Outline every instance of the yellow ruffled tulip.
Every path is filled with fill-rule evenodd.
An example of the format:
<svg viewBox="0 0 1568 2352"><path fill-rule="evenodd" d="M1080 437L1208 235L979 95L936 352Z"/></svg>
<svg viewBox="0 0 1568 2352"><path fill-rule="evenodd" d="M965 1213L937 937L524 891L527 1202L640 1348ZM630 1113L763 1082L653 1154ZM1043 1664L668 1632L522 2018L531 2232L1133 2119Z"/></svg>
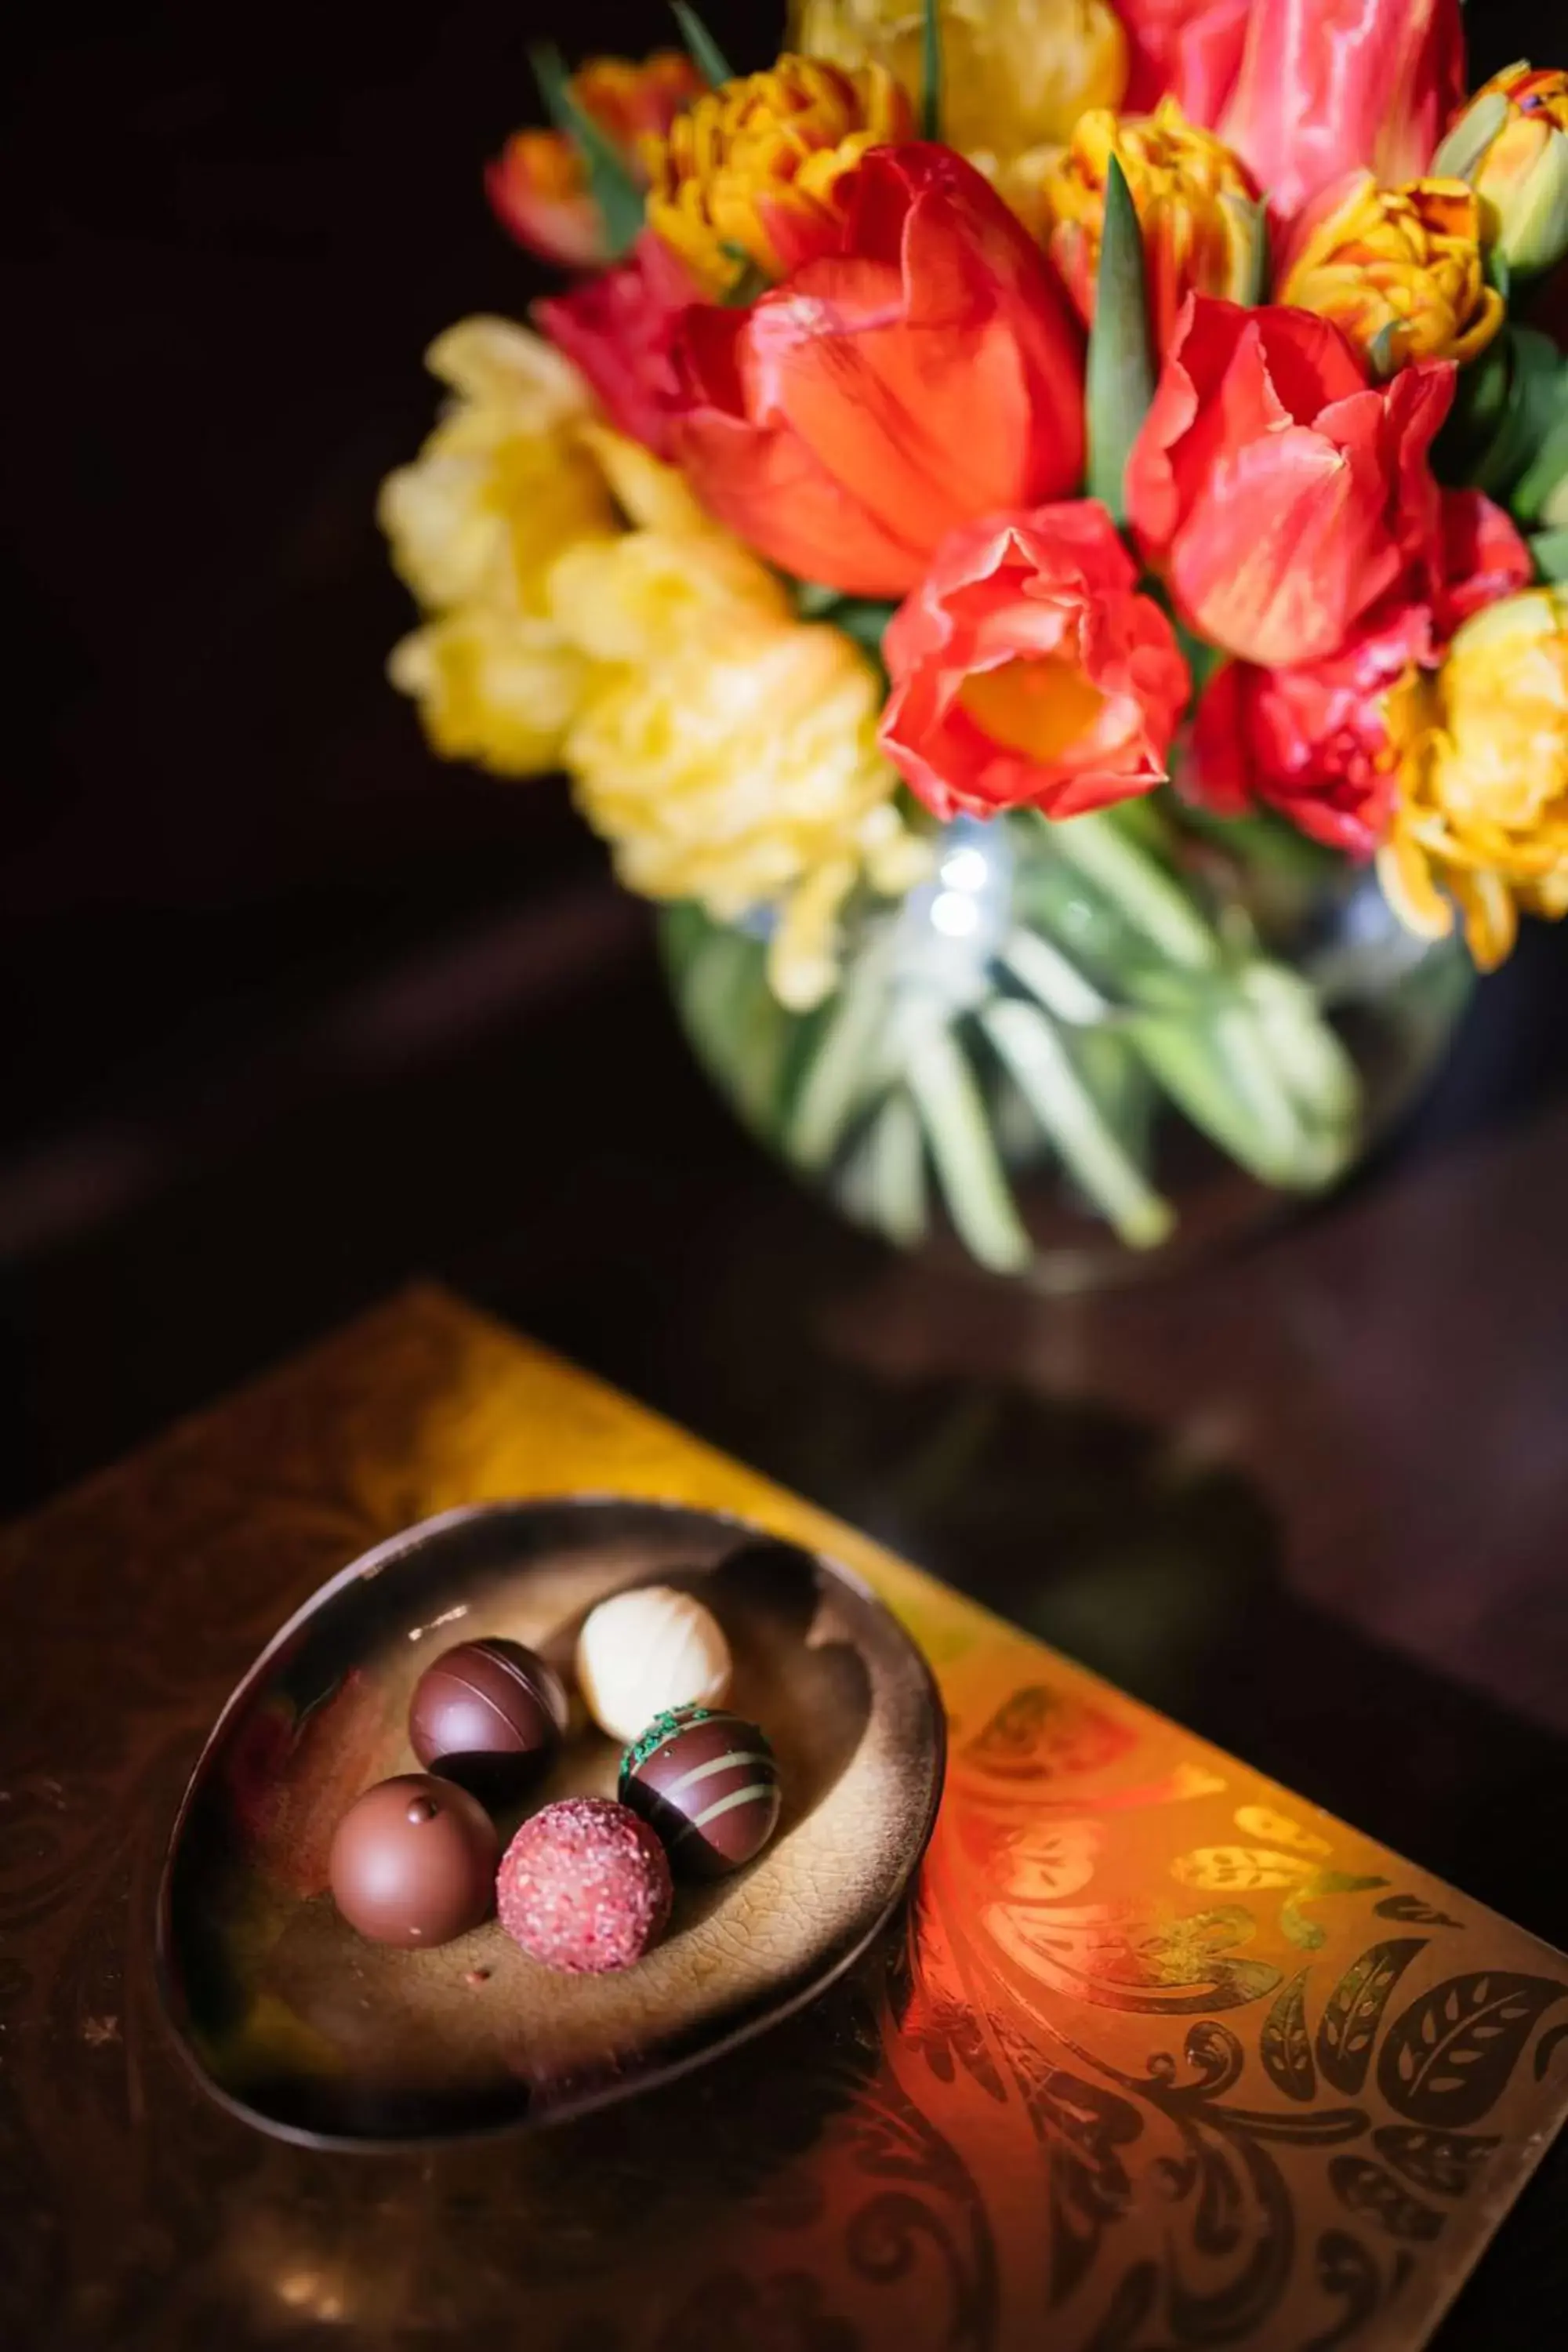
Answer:
<svg viewBox="0 0 1568 2352"><path fill-rule="evenodd" d="M1121 163L1142 229L1152 319L1157 349L1168 348L1182 302L1192 290L1232 300L1250 301L1259 268L1265 234L1256 190L1239 160L1212 133L1188 122L1176 100L1166 97L1150 117L1119 117L1106 109L1092 110L1079 118L1067 149L1053 158L1040 188L1051 256L1085 323L1093 320L1108 174L1112 155Z"/></svg>
<svg viewBox="0 0 1568 2352"><path fill-rule="evenodd" d="M1006 165L1030 149L1065 142L1086 108L1119 106L1127 84L1128 57L1125 31L1107 0L941 0L939 14L942 71L942 136L991 170L1006 194ZM921 94L924 11L916 0L794 0L790 15L792 47L853 69L874 61L888 68L917 103Z"/></svg>
<svg viewBox="0 0 1568 2352"><path fill-rule="evenodd" d="M377 510L399 575L426 609L440 610L478 598L542 610L539 583L554 556L574 539L611 527L611 507L598 469L576 442L576 427L592 414L592 395L574 367L537 334L500 319L479 317L450 328L429 347L426 363L454 394L415 462L385 478Z"/></svg>
<svg viewBox="0 0 1568 2352"><path fill-rule="evenodd" d="M478 601L437 616L397 644L388 660L387 674L394 686L417 701L426 738L438 757L468 761L503 776L522 777L547 772L559 766L563 738L576 713L590 669L549 619L504 610Z"/></svg>
<svg viewBox="0 0 1568 2352"><path fill-rule="evenodd" d="M835 184L871 146L909 139L913 121L903 93L889 74L875 63L851 73L816 58L784 55L769 70L736 79L703 95L672 121L666 136L646 139L641 151L649 183L647 223L687 263L700 285L715 296L728 292L749 264L771 280L784 274L788 257L779 247L793 226L816 231L833 222Z"/></svg>
<svg viewBox="0 0 1568 2352"><path fill-rule="evenodd" d="M781 1001L799 1010L817 1002L835 984L837 914L861 878L887 893L902 892L925 866L923 845L906 830L893 802L897 778L876 747L881 687L868 660L842 632L798 620L778 579L700 513L679 476L618 436L601 429L589 436L635 528L617 540L581 544L559 559L551 577L552 613L563 636L591 667L563 750L584 815L613 845L617 870L629 887L654 899L697 899L720 921L771 904L778 918L770 950L769 974Z"/></svg>
<svg viewBox="0 0 1568 2352"><path fill-rule="evenodd" d="M584 674L583 658L563 643L548 614L546 575L559 553L586 535L604 535L615 528L614 508L602 473L579 436L592 401L577 372L543 339L504 320L475 317L447 331L430 347L426 362L454 395L416 462L386 478L377 509L399 575L435 618L395 647L388 667L393 684L416 698L427 737L441 757L469 759L507 776L545 772L554 766Z"/></svg>
<svg viewBox="0 0 1568 2352"><path fill-rule="evenodd" d="M1482 970L1494 969L1512 950L1520 908L1558 919L1568 910L1568 585L1531 589L1485 607L1461 625L1435 679L1413 676L1389 698L1388 728L1399 759L1399 797L1389 838L1379 855L1379 877L1393 906L1409 928L1427 936L1446 936L1458 904L1474 960Z"/></svg>
<svg viewBox="0 0 1568 2352"><path fill-rule="evenodd" d="M1330 318L1352 339L1375 373L1385 377L1415 358L1445 358L1464 363L1482 351L1503 324L1506 304L1484 276L1479 205L1476 194L1461 179L1426 179L1382 189L1370 172L1357 174L1328 216L1309 229L1289 264L1276 299Z"/></svg>
<svg viewBox="0 0 1568 2352"><path fill-rule="evenodd" d="M1523 61L1505 68L1482 86L1436 152L1432 170L1464 176L1480 197L1484 242L1497 247L1514 271L1531 275L1549 269L1568 252L1568 70L1534 68Z"/></svg>

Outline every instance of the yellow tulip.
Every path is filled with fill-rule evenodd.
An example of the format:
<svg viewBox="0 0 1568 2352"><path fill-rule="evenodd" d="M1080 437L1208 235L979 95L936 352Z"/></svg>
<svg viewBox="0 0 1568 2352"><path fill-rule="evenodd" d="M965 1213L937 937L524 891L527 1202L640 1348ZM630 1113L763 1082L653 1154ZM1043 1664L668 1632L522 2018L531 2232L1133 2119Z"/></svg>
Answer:
<svg viewBox="0 0 1568 2352"><path fill-rule="evenodd" d="M1482 351L1503 324L1506 304L1484 276L1479 199L1462 179L1426 179L1382 189L1370 172L1358 173L1329 215L1307 231L1287 270L1277 299L1331 319L1352 339L1376 373L1386 376L1415 358L1445 358L1464 363Z"/></svg>
<svg viewBox="0 0 1568 2352"><path fill-rule="evenodd" d="M1092 322L1110 162L1114 155L1122 168L1142 232L1152 320L1158 349L1169 346L1182 302L1191 290L1243 302L1253 298L1265 233L1253 185L1243 165L1214 134L1189 123L1174 100L1166 98L1152 116L1121 118L1100 108L1081 115L1068 144L1044 175L1041 193L1052 257L1085 323Z"/></svg>
<svg viewBox="0 0 1568 2352"><path fill-rule="evenodd" d="M575 715L588 675L588 666L547 618L509 612L479 601L435 617L395 646L387 665L391 683L416 700L430 747L443 759L469 761L498 774L517 778L547 772L559 765L563 737Z"/></svg>
<svg viewBox="0 0 1568 2352"><path fill-rule="evenodd" d="M1533 68L1526 62L1509 67L1482 86L1437 151L1432 170L1465 177L1480 199L1484 241L1498 247L1512 268L1527 275L1549 269L1568 251L1568 70Z"/></svg>
<svg viewBox="0 0 1568 2352"><path fill-rule="evenodd" d="M815 58L784 55L768 70L731 81L697 99L663 136L646 139L640 151L649 182L647 223L687 263L700 284L714 296L727 293L749 264L772 280L784 274L789 258L780 243L802 228L817 235L835 220L835 186L869 147L910 138L913 121L901 89L879 64L847 72Z"/></svg>
<svg viewBox="0 0 1568 2352"><path fill-rule="evenodd" d="M1127 83L1127 39L1115 11L1102 0L941 0L939 14L942 68L942 136L991 170L1006 194L1006 165L1030 149L1065 142L1086 108L1119 106ZM921 93L924 12L918 0L792 0L792 47L853 69L875 61L888 68L917 102Z"/></svg>
<svg viewBox="0 0 1568 2352"><path fill-rule="evenodd" d="M759 907L777 909L768 969L777 994L795 1009L816 1003L835 983L837 919L843 901L861 878L889 893L902 892L925 866L923 845L907 831L893 802L897 778L876 747L882 689L871 664L842 632L797 619L777 578L697 509L679 478L637 446L601 428L590 439L635 527L617 540L582 543L559 559L550 578L555 626L590 667L563 751L584 815L610 843L626 886L651 898L700 900L718 920L731 921Z"/></svg>
<svg viewBox="0 0 1568 2352"><path fill-rule="evenodd" d="M1399 761L1399 794L1390 836L1379 855L1379 877L1393 906L1410 928L1429 937L1447 934L1457 903L1477 965L1489 971L1507 957L1515 940L1519 908L1559 919L1568 908L1568 584L1531 589L1482 608L1458 630L1443 667L1433 679L1412 675L1389 700L1387 721Z"/></svg>
<svg viewBox="0 0 1568 2352"><path fill-rule="evenodd" d="M542 576L559 551L578 537L611 528L612 509L599 469L577 441L577 427L592 412L591 395L577 372L542 338L500 319L473 318L447 331L430 347L426 362L454 395L415 463L390 474L383 485L377 511L398 572L421 604L436 612L478 599L523 610L542 611Z"/></svg>

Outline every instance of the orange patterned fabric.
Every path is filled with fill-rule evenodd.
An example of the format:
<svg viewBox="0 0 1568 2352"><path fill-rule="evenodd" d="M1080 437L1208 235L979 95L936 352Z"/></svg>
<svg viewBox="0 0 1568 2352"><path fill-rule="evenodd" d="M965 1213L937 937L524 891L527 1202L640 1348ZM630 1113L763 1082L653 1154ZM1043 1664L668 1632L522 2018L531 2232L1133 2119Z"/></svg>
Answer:
<svg viewBox="0 0 1568 2352"><path fill-rule="evenodd" d="M1568 1961L775 1487L437 1293L395 1305L14 1532L0 1552L7 1623L26 1629L0 1659L12 1838L0 1846L5 2115L18 2158L0 2181L8 2342L69 2300L88 2339L153 2340L251 2345L331 2327L334 2344L368 2347L410 2329L582 2352L1132 2352L1219 2344L1272 2352L1332 2345L1408 2352L1423 2343L1568 2106ZM270 1631L331 1572L396 1528L463 1501L609 1488L733 1510L838 1557L877 1589L926 1649L950 1714L947 1794L912 1906L867 1961L800 2016L663 2091L555 2130L363 2159L267 2140L214 2104L181 2064L157 2016L150 1969L153 1895L173 1809L205 1726ZM92 1736L65 1754L52 1690L66 1665Z"/></svg>

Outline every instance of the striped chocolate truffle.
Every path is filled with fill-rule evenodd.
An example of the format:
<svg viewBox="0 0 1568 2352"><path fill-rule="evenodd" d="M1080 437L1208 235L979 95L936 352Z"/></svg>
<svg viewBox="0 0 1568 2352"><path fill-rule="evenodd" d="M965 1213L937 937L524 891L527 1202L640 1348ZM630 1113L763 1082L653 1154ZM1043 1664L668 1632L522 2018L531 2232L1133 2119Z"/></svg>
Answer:
<svg viewBox="0 0 1568 2352"><path fill-rule="evenodd" d="M752 1860L764 1847L777 1824L781 1801L777 1766L769 1740L757 1726L729 1711L689 1706L660 1713L622 1757L618 1798L658 1832L676 1869L699 1876L721 1876Z"/></svg>
<svg viewBox="0 0 1568 2352"><path fill-rule="evenodd" d="M495 1637L468 1642L448 1649L426 1669L415 1688L408 1718L409 1740L420 1762L430 1771L458 1783L488 1801L500 1802L517 1792L557 1745L568 1724L568 1701L560 1678L543 1660L522 1644Z"/></svg>

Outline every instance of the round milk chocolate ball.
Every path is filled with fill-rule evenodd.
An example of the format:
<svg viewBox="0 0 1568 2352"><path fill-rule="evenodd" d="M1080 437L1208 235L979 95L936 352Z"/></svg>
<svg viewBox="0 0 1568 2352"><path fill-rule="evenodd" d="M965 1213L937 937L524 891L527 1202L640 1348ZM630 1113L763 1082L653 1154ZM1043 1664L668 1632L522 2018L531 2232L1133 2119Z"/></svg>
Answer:
<svg viewBox="0 0 1568 2352"><path fill-rule="evenodd" d="M489 1817L473 1795L453 1782L412 1773L383 1781L363 1794L341 1820L330 1853L330 1884L339 1910L353 1927L372 1941L409 1948L441 1946L481 1923L491 1910L500 1840Z"/></svg>
<svg viewBox="0 0 1568 2352"><path fill-rule="evenodd" d="M496 1884L501 1927L531 1956L552 1969L574 1974L597 1974L631 1966L654 1944L668 1920L673 1895L668 1863L658 1838L632 1811L610 1799L580 1797L551 1803L524 1822L505 1852Z"/></svg>
<svg viewBox="0 0 1568 2352"><path fill-rule="evenodd" d="M622 1758L619 1799L655 1829L677 1870L704 1878L722 1875L751 1861L765 1846L776 1827L781 1801L778 1769L770 1743L759 1727L729 1711L692 1707L662 1713Z"/></svg>
<svg viewBox="0 0 1568 2352"><path fill-rule="evenodd" d="M633 1740L659 1712L685 1705L720 1706L728 1694L732 1668L725 1634L710 1612L690 1593L670 1586L644 1586L620 1591L594 1608L583 1625L576 1650L576 1676L584 1702L600 1727L623 1743Z"/></svg>
<svg viewBox="0 0 1568 2352"><path fill-rule="evenodd" d="M428 1770L456 1781L489 1801L497 1802L514 1793L558 1744L568 1721L568 1702L560 1678L544 1661L521 1644L497 1638L466 1642L444 1652L425 1672L415 1688L408 1720L409 1738L418 1759Z"/></svg>

